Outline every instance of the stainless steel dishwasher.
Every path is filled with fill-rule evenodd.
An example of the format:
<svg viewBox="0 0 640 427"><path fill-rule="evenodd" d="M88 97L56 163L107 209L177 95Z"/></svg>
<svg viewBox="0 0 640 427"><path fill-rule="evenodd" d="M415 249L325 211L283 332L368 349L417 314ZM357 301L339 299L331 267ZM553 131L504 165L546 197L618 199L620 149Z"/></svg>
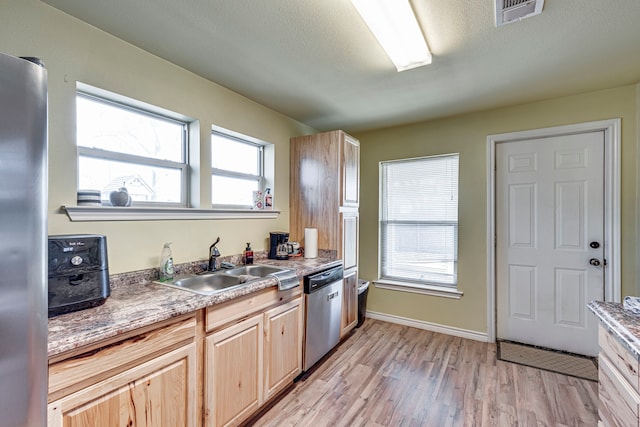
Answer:
<svg viewBox="0 0 640 427"><path fill-rule="evenodd" d="M343 277L343 267L341 265L304 278L304 293L306 309L305 330L305 346L303 366L304 371L309 369L333 348L337 345L340 339L340 332L342 301Z"/></svg>

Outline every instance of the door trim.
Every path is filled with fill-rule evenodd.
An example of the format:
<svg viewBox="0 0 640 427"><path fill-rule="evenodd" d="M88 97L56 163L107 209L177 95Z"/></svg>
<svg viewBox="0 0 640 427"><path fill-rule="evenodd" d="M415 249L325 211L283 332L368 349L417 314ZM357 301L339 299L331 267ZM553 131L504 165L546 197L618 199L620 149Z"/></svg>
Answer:
<svg viewBox="0 0 640 427"><path fill-rule="evenodd" d="M604 292L605 301L620 302L621 298L620 241L620 189L621 181L620 166L621 118L590 122L569 125L491 135L487 135L487 277L487 336L489 342L496 342L497 315L496 298L496 215L495 196L496 174L496 144L522 140L600 131L604 131L604 238L606 243L604 254L607 264L604 274L605 288Z"/></svg>

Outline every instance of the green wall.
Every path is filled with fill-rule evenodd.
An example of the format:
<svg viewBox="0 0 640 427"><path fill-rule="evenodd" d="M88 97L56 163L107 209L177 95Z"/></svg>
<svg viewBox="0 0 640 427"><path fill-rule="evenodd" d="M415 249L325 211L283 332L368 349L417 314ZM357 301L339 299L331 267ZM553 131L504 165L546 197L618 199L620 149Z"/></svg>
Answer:
<svg viewBox="0 0 640 427"><path fill-rule="evenodd" d="M116 273L158 266L163 242L172 241L176 263L206 258L208 246L217 235L221 237L220 249L224 255L240 253L248 240L256 250L265 249L269 230L288 230L289 137L314 132L313 129L114 37L36 0L0 0L0 51L17 56L39 56L45 61L49 77L49 234L100 233L108 236L110 271ZM75 93L76 80L186 115L200 123L195 135L201 161L197 166L200 186L196 191L203 208L210 204L209 139L210 125L215 124L275 144L275 205L283 213L275 220L228 220L72 223L60 210L60 205L74 205L76 196ZM635 84L617 88L416 124L354 134L362 143L360 272L365 279L377 279L378 161L454 152L460 152L459 287L465 295L457 300L370 288L368 310L480 332L486 331L486 135L620 117L622 121L622 295L636 294L637 270L637 155L638 90Z"/></svg>
<svg viewBox="0 0 640 427"><path fill-rule="evenodd" d="M354 134L361 141L360 276L373 281L378 277L378 169L379 161L460 152L459 211L459 247L458 288L465 293L460 300L370 287L367 310L482 333L487 332L487 250L486 214L487 206L487 151L486 140L488 135L615 118L622 118L621 154L622 158L621 232L622 236L622 296L636 294L637 228L636 224L637 204L636 149L638 141L636 84L617 88L511 107L469 114L438 120Z"/></svg>
<svg viewBox="0 0 640 427"><path fill-rule="evenodd" d="M173 254L177 263L207 258L208 248L217 235L221 237L220 249L223 255L240 254L248 241L257 250L266 249L269 230L288 230L289 137L314 132L313 129L291 119L108 34L36 0L1 0L0 5L0 52L18 56L36 56L43 59L48 71L49 93L49 234L98 233L108 235L110 274L158 266L163 242L173 242ZM275 177L274 200L276 209L283 210L278 219L109 222L70 222L66 215L60 212L60 205L76 205L77 171L75 133L75 100L76 80L191 117L200 123L194 135L196 152L200 151L200 163L196 169L200 186L195 189L203 208L210 207L210 132L212 123L275 144Z"/></svg>

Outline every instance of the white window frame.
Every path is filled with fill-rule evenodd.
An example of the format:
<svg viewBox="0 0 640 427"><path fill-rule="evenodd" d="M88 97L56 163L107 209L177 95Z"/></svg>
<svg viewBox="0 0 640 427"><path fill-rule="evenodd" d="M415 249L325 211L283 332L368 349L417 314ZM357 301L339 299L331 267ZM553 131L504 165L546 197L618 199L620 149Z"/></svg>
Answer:
<svg viewBox="0 0 640 427"><path fill-rule="evenodd" d="M144 166L160 167L179 170L181 179L180 187L181 191L180 202L175 203L165 202L150 202L132 201L132 207L188 207L189 201L189 154L188 150L189 146L188 138L189 122L177 117L172 117L164 112L153 111L153 106L148 106L136 101L127 102L125 98L117 95L109 96L106 91L96 94L91 91L79 88L76 92L76 97L82 97L133 112L182 125L182 162L177 162L140 156L100 149L77 146L77 161L82 156L133 164Z"/></svg>
<svg viewBox="0 0 640 427"><path fill-rule="evenodd" d="M190 117L128 97L80 82L76 82L76 93L81 93L137 109L187 124L184 154L185 163L182 181L184 204L167 204L159 202L143 205L139 203L126 208L107 206L75 206L77 183L76 176L76 188L69 189L69 198L75 201L71 204L63 204L60 208L72 222L137 221L200 220L277 219L281 212L275 209L269 210L254 210L243 208L237 209L202 207L199 192L203 181L199 172L200 158L200 123L198 119ZM249 140L261 144L264 152L263 159L264 187L275 188L275 145L245 136ZM85 154L84 147L77 146L76 165L81 151Z"/></svg>
<svg viewBox="0 0 640 427"><path fill-rule="evenodd" d="M409 278L384 277L382 274L383 268L383 229L384 225L383 216L383 211L385 207L385 199L383 195L386 190L383 175L383 166L395 163L404 163L438 158L455 156L458 160L458 166L460 163L460 157L459 153L451 153L449 154L385 161L379 163L379 196L378 241L378 263L379 279L375 281L375 286L378 288L403 291L458 299L464 294L458 290L457 270L458 258L458 248L459 236L457 230L459 226L459 215L455 222L456 228L454 245L456 254L455 277L455 284L439 283L432 281L419 282L419 281ZM458 176L458 194L459 192L460 183ZM438 225L444 222L437 221Z"/></svg>
<svg viewBox="0 0 640 427"><path fill-rule="evenodd" d="M244 144L259 148L257 159L258 173L257 175L242 173L234 171L211 167L211 177L218 176L243 179L257 182L259 189L263 190L266 186L267 180L265 176L265 148L267 143L258 139L230 130L213 125L211 135L218 135L235 141ZM220 204L213 203L214 198L213 189L211 195L213 208L224 209L252 209L252 205L242 205ZM213 143L211 140L211 149L213 154Z"/></svg>

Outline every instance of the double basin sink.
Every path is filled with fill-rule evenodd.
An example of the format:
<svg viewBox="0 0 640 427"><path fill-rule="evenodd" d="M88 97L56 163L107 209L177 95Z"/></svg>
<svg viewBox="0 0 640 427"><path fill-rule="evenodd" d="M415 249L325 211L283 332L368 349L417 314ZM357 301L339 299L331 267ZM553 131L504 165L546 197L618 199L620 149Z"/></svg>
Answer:
<svg viewBox="0 0 640 427"><path fill-rule="evenodd" d="M278 272L287 271L287 269L268 265L248 265L240 267L212 272L207 272L185 276L176 276L173 281L169 282L154 281L154 283L170 287L184 290L203 295L211 295L220 292L243 286L250 282L261 279Z"/></svg>

